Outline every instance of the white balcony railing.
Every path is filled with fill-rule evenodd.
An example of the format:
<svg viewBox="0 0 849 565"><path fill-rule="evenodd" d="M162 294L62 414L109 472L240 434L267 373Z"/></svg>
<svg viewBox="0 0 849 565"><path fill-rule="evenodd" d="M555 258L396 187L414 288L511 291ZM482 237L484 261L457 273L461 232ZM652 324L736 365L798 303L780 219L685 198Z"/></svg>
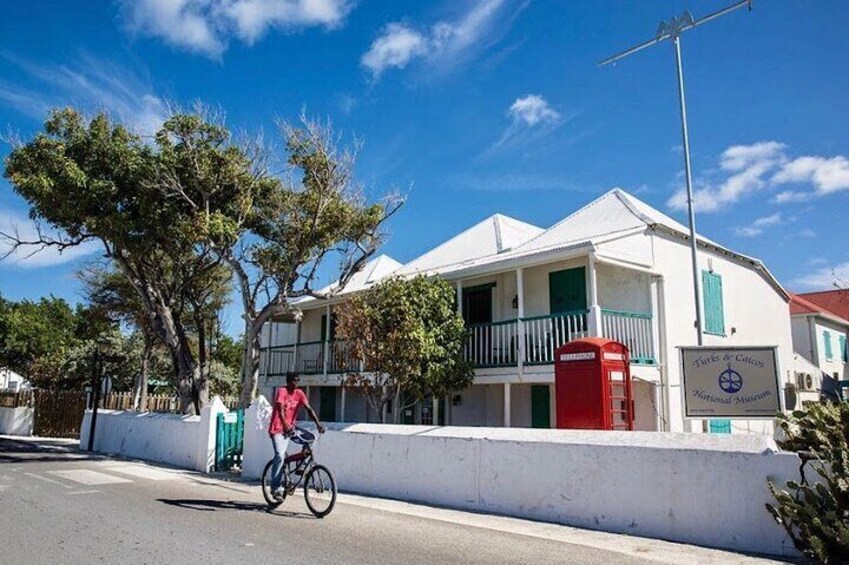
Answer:
<svg viewBox="0 0 849 565"><path fill-rule="evenodd" d="M654 344L652 328L652 314L602 309L602 325L601 332L602 336L618 341L629 348L632 363L655 364Z"/></svg>
<svg viewBox="0 0 849 565"><path fill-rule="evenodd" d="M567 342L590 335L586 311L574 311L551 315L523 318L469 326L464 358L478 368L516 366L519 362L519 335L524 335L524 365L553 364L555 350ZM343 373L358 371L361 364L352 355L345 341L336 340L326 344L320 341L293 345L278 346L262 350L260 360L260 372L271 376L284 375L288 370L306 374L319 374L325 372L325 351L328 356L327 373ZM651 314L602 309L600 335L621 342L629 348L632 363L655 364L655 356Z"/></svg>

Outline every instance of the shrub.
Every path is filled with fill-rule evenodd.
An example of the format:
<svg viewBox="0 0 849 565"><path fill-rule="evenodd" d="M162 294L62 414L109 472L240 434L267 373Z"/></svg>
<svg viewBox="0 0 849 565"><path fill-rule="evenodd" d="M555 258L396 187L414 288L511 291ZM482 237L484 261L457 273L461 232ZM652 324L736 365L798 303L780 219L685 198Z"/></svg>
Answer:
<svg viewBox="0 0 849 565"><path fill-rule="evenodd" d="M798 549L804 554L826 564L849 563L849 403L811 404L803 411L794 411L791 416L779 415L779 424L785 436L778 444L782 449L799 452L801 456L812 458L813 473L807 475L814 479L811 485L789 480L782 489L769 480L769 489L777 501L777 505L767 504L768 511L787 532Z"/></svg>

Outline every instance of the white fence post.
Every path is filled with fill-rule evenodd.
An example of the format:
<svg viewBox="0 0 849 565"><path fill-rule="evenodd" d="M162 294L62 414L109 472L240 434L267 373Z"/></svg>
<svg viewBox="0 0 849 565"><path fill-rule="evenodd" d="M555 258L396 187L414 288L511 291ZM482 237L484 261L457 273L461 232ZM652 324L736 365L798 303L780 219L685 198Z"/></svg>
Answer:
<svg viewBox="0 0 849 565"><path fill-rule="evenodd" d="M201 411L200 424L198 432L195 470L207 473L214 467L215 457L216 434L217 420L218 414L229 412L219 396L215 396Z"/></svg>
<svg viewBox="0 0 849 565"><path fill-rule="evenodd" d="M271 406L264 396L259 395L244 412L244 430L242 468L242 478L260 478L265 464L273 455L273 448L268 436L268 426L271 414Z"/></svg>

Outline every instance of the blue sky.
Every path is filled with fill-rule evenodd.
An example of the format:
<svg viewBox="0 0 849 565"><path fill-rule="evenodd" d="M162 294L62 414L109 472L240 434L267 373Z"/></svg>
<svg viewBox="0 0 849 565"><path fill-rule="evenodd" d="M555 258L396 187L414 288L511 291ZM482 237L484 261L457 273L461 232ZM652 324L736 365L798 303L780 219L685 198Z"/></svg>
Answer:
<svg viewBox="0 0 849 565"><path fill-rule="evenodd" d="M496 211L545 228L612 187L619 186L681 220L682 157L672 45L654 46L612 67L599 68L596 62L654 34L660 20L690 9L697 17L728 4L728 0L461 1L233 0L154 0L95 2L67 0L60 10L54 2L9 2L0 23L0 126L26 139L38 130L48 108L70 104L91 110L106 109L143 132L154 130L170 104L187 105L197 100L222 108L231 128L273 135L275 118L295 119L303 108L310 116L330 118L344 137L363 141L356 172L369 193L378 196L396 187L409 195L406 205L393 220L384 252L403 263ZM849 71L849 3L838 0L755 1L753 12L741 10L687 34L683 42L694 175L699 201L698 231L738 251L761 258L789 289L803 290L829 287L832 271L849 280L846 210L849 203ZM51 252L0 263L0 293L14 299L52 294L80 301L74 271L97 254L85 249L61 257ZM27 226L25 205L5 181L0 181L0 224Z"/></svg>

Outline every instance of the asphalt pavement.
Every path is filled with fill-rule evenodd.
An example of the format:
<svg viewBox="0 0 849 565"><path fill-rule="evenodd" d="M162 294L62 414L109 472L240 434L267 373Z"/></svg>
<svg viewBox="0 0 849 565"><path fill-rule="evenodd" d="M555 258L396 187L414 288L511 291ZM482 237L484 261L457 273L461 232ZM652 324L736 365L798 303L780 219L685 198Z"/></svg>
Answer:
<svg viewBox="0 0 849 565"><path fill-rule="evenodd" d="M77 450L75 443L61 440L25 440L0 437L0 563L11 565L98 563L164 564L367 563L371 564L516 563L646 564L651 563L760 564L780 562L686 545L495 516L489 516L358 496L341 494L333 513L324 519L313 518L299 493L274 511L268 511L257 484L247 484L222 476L211 476L147 463L93 455Z"/></svg>

